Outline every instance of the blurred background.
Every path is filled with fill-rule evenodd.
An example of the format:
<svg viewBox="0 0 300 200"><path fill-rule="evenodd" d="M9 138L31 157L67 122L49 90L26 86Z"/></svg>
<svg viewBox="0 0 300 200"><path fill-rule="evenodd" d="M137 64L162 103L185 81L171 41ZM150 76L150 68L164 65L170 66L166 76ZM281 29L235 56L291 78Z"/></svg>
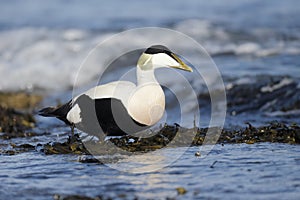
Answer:
<svg viewBox="0 0 300 200"><path fill-rule="evenodd" d="M295 0L282 1L278 0L269 1L249 0L230 0L226 2L219 0L213 0L208 2L194 0L182 1L178 0L162 2L158 0L144 2L133 0L126 2L119 0L104 2L93 0L86 2L78 1L58 0L42 2L37 0L29 0L21 1L13 0L11 1L0 1L0 86L0 90L41 88L46 89L64 90L73 84L74 74L84 58L91 49L106 37L127 29L148 26L155 26L171 28L190 35L200 43L214 58L223 75L227 77L241 77L245 75L284 75L299 76L299 62L297 58L300 52L299 41L300 36L299 25L300 21L299 2ZM138 42L143 36L139 38L132 38L132 42ZM86 76L92 76L92 72Z"/></svg>
<svg viewBox="0 0 300 200"><path fill-rule="evenodd" d="M300 163L299 145L282 144L275 142L299 143L300 103L300 0L172 0L168 1L158 0L116 0L104 1L90 0L86 1L76 0L0 0L0 199L62 199L66 195L75 195L64 199L245 199L299 199L300 185L299 169ZM151 154L143 154L139 157L123 158L122 163L137 169L145 167L149 169L147 173L133 174L115 170L104 164L84 156L77 149L83 145L74 146L68 139L70 129L58 120L40 117L35 114L39 108L66 102L72 97L72 90L78 68L91 49L105 39L121 31L147 26L164 27L182 32L190 36L202 45L211 56L221 72L227 95L227 113L225 127L229 134L221 136L226 139L224 143L216 145L207 157L203 154L201 146L164 148ZM211 115L210 96L203 81L190 76L186 76L196 93L200 107L200 127L208 127ZM178 113L176 97L166 90L168 116L172 116L170 123L178 122L182 113ZM84 81L77 85L80 89L86 88L99 79L96 74L98 67L86 69L81 75ZM115 79L122 71L118 66L108 71L105 81ZM191 47L174 40L178 48L185 52L191 52ZM168 80L178 93L185 89L173 79ZM138 43L144 40L145 35L136 35L128 43ZM135 62L128 57L117 64L124 67ZM96 60L91 60L90 64L102 67L102 55ZM108 165L115 162L113 157L106 158ZM192 106L190 114L192 118L189 122L193 123L194 114ZM33 111L24 112L24 108L33 107ZM191 54L196 61L199 54ZM113 54L115 45L107 54ZM269 124L275 120L282 123ZM158 34L151 37L157 38L162 36ZM4 98L8 107L3 106ZM258 129L263 124L266 129ZM35 100L30 100L36 95Z"/></svg>
<svg viewBox="0 0 300 200"><path fill-rule="evenodd" d="M228 107L228 124L234 124L236 120L230 120L230 116L245 115L250 118L240 118L242 122L249 121L256 123L275 120L297 121L300 107L299 93L300 59L300 8L298 0L281 1L277 0L270 1L252 0L233 0L225 1L215 0L205 1L191 0L183 1L179 0L165 1L156 0L150 1L132 0L128 1L116 0L106 2L91 0L86 2L82 1L57 0L49 1L27 0L22 1L13 0L9 1L0 1L0 73L2 77L0 81L0 90L5 91L23 90L28 91L40 91L52 95L58 92L71 91L78 68L91 49L104 39L118 32L132 28L151 26L165 27L183 32L198 41L210 54L221 72L227 89ZM205 110L209 110L209 97L206 90L197 91L201 97L200 106ZM94 70L84 72L86 81L83 85L95 80ZM133 43L143 40L143 35L137 35ZM60 94L55 97L64 100L70 98ZM182 43L182 48L187 48Z"/></svg>

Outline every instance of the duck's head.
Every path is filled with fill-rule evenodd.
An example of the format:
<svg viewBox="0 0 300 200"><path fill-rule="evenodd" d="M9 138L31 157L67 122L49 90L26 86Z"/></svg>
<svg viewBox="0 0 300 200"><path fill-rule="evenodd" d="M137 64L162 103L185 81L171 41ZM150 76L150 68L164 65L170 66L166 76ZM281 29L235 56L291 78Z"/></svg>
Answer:
<svg viewBox="0 0 300 200"><path fill-rule="evenodd" d="M138 67L143 70L151 70L162 67L167 67L179 69L191 72L193 71L191 67L190 67L186 64L174 53L171 50L164 46L160 45L155 45L148 48L143 52L138 61Z"/></svg>

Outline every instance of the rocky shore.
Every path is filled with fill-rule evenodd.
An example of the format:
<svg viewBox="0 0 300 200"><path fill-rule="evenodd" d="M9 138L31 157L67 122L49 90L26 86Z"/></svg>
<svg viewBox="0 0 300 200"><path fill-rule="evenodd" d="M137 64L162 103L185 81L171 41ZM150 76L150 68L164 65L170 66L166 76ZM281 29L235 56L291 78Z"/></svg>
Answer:
<svg viewBox="0 0 300 200"><path fill-rule="evenodd" d="M33 128L36 127L36 123L33 112L35 106L42 100L41 96L21 92L17 93L0 93L0 138L2 141L20 137L25 137L42 136L43 134L35 132ZM175 140L177 146L181 146L202 145L205 139L207 128L196 128L189 129L183 128L178 125L165 125L162 129L152 136L147 138L139 138L132 136L124 136L120 138L112 138L108 140L118 147L130 152L145 152L163 148L167 146L172 147L171 142ZM243 128L236 130L221 130L220 138L212 138L212 140L217 140L217 143L225 144L242 143L252 144L259 142L271 142L295 144L300 144L300 128L298 124L286 124L277 122L273 122L265 126L255 127L249 123ZM11 150L2 149L0 143L0 154L15 154L19 152L30 151L36 151L37 149L44 154L89 154L89 152L85 147L77 134L74 138L70 138L66 141L55 142L51 141L41 144L40 143L35 146L27 143L17 144L11 143ZM209 131L220 131L218 128L213 128ZM100 141L99 143L108 141Z"/></svg>

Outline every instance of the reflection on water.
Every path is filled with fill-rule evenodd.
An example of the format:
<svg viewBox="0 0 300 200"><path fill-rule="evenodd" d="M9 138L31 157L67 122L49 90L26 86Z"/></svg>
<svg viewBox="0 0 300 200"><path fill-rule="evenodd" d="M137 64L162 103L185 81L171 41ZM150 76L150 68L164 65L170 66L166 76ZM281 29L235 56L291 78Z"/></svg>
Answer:
<svg viewBox="0 0 300 200"><path fill-rule="evenodd" d="M134 197L147 198L155 198L178 197L176 187L183 187L188 191L182 198L218 198L224 199L240 198L297 199L300 193L300 161L300 147L296 145L263 143L250 145L245 144L225 145L216 145L212 152L205 158L194 157L194 153L200 149L194 146L186 150L185 154L172 164L161 169L144 173L131 173L119 171L111 168L106 165L94 164L84 164L76 162L78 156L72 155L57 155L47 156L35 152L19 154L14 156L1 156L0 170L0 179L1 183L0 194L1 198L14 198L21 195L26 199L51 199L54 194L79 194L93 197L99 195L118 198L125 195L128 200ZM150 159L167 160L168 156L182 150L179 148L171 148L163 150L152 158L147 155L137 156L123 160L123 165L132 167L136 166L137 170L159 167L152 163ZM144 161L152 164L145 165Z"/></svg>
<svg viewBox="0 0 300 200"><path fill-rule="evenodd" d="M117 163L108 164L108 166L114 169L131 173L150 173L161 169L170 165L174 162L179 159L181 155L185 153L188 149L189 148L166 148L162 149L159 149L155 151L149 152L142 154L134 154L124 159L119 160Z"/></svg>

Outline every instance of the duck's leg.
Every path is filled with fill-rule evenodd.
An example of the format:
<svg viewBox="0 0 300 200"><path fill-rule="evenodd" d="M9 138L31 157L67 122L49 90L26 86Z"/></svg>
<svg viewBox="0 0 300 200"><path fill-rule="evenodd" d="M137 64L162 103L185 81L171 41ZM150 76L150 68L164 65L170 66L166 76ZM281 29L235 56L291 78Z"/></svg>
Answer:
<svg viewBox="0 0 300 200"><path fill-rule="evenodd" d="M69 135L69 143L72 143L76 141L76 139L74 133L75 124L71 124L70 126L71 130L71 135Z"/></svg>
<svg viewBox="0 0 300 200"><path fill-rule="evenodd" d="M71 137L74 137L74 131L75 125L73 123L71 126Z"/></svg>

